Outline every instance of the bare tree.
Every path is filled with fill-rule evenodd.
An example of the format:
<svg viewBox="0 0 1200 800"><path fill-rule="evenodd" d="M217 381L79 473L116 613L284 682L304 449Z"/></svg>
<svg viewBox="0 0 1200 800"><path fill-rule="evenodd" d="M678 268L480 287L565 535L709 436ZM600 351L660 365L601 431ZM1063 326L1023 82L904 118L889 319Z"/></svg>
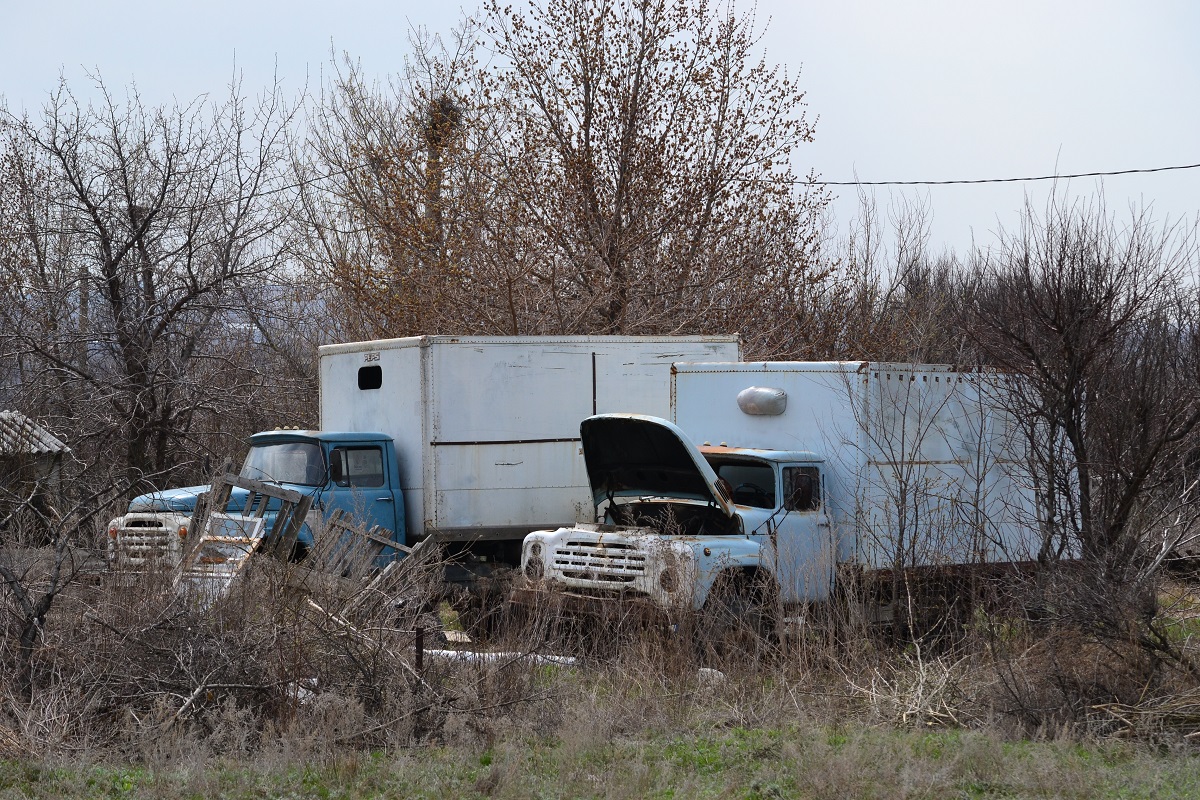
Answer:
<svg viewBox="0 0 1200 800"><path fill-rule="evenodd" d="M1083 569L1052 602L1061 613L1088 626L1154 650L1171 651L1170 640L1158 626L1156 584L1164 561L1194 529L1200 510L1195 498L1197 475L1185 468L1187 455L1195 451L1200 414L1200 302L1196 288L1197 249L1194 228L1155 225L1142 213L1121 227L1100 205L1066 204L1055 197L1041 216L1028 207L1019 231L1002 234L999 248L977 256L978 289L970 306L972 331L985 359L1014 375L1006 393L1013 418L1024 427L1044 541L1039 558L1047 566L1065 558L1081 558Z"/></svg>
<svg viewBox="0 0 1200 800"><path fill-rule="evenodd" d="M27 513L14 521L11 514L0 527L0 639L0 663L12 670L16 687L24 697L29 698L36 691L35 655L51 609L57 599L75 580L89 559L88 549L76 547L80 541L89 542L99 514L127 489L125 477L109 466L109 481L97 481L103 488L91 493L73 492L67 506L49 508L27 503L22 507ZM26 542L47 540L50 546L43 548L25 547Z"/></svg>
<svg viewBox="0 0 1200 800"><path fill-rule="evenodd" d="M804 114L804 94L791 76L757 56L754 18L714 10L705 2L556 0L523 12L492 2L487 7L489 32L506 64L497 65L497 86L510 93L516 106L501 185L515 203L514 225L502 234L518 243L535 286L544 290L540 319L530 321L541 331L622 333L742 331L750 351L769 351L780 306L790 304L818 274L819 215L828 197L795 175L790 164L796 148L812 139L814 127Z"/></svg>
<svg viewBox="0 0 1200 800"><path fill-rule="evenodd" d="M505 332L509 324L493 306L504 298L504 280L497 286L486 275L495 255L484 252L483 239L500 217L491 162L496 150L496 115L504 104L486 95L475 58L475 29L468 23L447 40L418 31L409 38L413 49L401 73L384 86L367 82L359 66L348 58L333 64L333 78L320 97L321 114L312 122L305 148L297 154L307 238L306 257L315 274L322 275L351 314L331 315L341 335L360 338L442 332Z"/></svg>
<svg viewBox="0 0 1200 800"><path fill-rule="evenodd" d="M366 312L371 334L454 333L645 333L742 331L749 351L767 353L790 319L777 311L800 301L819 274L820 215L828 196L793 173L790 159L814 133L794 78L757 57L754 20L700 5L649 0L611 4L582 0L559 0L523 10L490 5L483 38L494 59L480 66L478 33L466 27L449 43L418 37L414 55L388 89L367 85L353 64L338 68L311 141L309 171L333 177L313 182L307 195L313 252L343 298Z"/></svg>
<svg viewBox="0 0 1200 800"><path fill-rule="evenodd" d="M935 253L930 244L929 210L919 203L899 202L882 213L873 197L862 194L859 214L835 249L830 247L832 268L810 287L803 301L778 310L789 322L777 340L775 353L780 357L819 360L837 358L960 364L974 361L973 350L964 329L962 295L970 288L958 258L951 252Z"/></svg>
<svg viewBox="0 0 1200 800"><path fill-rule="evenodd" d="M277 318L291 295L289 263L286 134L294 112L274 87L256 103L247 103L235 87L224 103L195 102L171 108L146 108L134 92L120 102L97 80L98 102L84 106L62 84L38 118L0 116L0 366L5 401L44 421L69 443L74 457L62 467L63 495L57 508L43 510L24 502L20 517L33 531L10 528L0 533L0 592L7 636L0 649L26 696L38 686L35 652L53 605L94 549L96 531L123 496L203 471L202 457L259 426L255 413L271 408L305 408L290 387L311 383L312 365L289 364L280 354L296 348L295 325L281 325Z"/></svg>
<svg viewBox="0 0 1200 800"><path fill-rule="evenodd" d="M98 81L99 103L83 107L63 84L38 119L5 117L0 122L5 146L0 255L6 325L2 340L17 393L39 407L26 407L54 424L78 449L87 443L126 470L126 485L138 488L150 475L162 480L199 450L197 424L236 407L246 394L235 372L255 365L239 339L249 326L237 289L274 284L288 253L280 239L288 213L283 186L286 127L294 112L274 88L256 106L246 102L235 88L223 105L200 100L172 108L146 108L134 92L121 102Z"/></svg>

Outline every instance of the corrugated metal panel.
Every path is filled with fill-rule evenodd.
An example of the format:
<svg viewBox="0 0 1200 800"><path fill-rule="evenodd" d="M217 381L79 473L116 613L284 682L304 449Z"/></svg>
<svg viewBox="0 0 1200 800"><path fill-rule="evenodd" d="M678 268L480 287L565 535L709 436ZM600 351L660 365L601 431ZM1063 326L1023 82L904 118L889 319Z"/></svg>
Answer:
<svg viewBox="0 0 1200 800"><path fill-rule="evenodd" d="M69 448L44 428L17 411L0 411L0 456L33 454L37 455L69 452Z"/></svg>

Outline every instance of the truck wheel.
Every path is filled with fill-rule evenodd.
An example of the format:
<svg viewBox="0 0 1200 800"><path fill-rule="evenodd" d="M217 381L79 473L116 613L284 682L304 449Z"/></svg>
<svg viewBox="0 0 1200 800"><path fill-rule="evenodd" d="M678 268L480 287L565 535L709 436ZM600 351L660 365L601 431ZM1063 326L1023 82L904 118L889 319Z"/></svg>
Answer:
<svg viewBox="0 0 1200 800"><path fill-rule="evenodd" d="M711 590L701 613L701 622L696 631L700 651L724 659L750 657L758 660L778 652L778 628L776 618L776 591L769 577L752 576L742 573L727 573L719 577Z"/></svg>

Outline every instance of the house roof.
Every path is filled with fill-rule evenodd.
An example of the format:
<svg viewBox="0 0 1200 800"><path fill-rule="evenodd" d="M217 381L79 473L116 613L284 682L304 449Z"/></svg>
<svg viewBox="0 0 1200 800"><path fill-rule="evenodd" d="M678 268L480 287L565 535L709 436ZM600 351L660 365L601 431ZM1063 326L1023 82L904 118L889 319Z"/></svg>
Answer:
<svg viewBox="0 0 1200 800"><path fill-rule="evenodd" d="M70 448L40 425L17 411L0 411L0 456L53 454L69 452Z"/></svg>

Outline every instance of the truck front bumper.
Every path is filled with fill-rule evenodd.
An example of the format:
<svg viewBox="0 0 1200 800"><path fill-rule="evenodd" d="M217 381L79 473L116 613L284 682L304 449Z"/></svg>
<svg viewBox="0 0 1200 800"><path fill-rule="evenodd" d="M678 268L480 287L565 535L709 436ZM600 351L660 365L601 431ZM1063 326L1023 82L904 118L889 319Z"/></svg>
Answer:
<svg viewBox="0 0 1200 800"><path fill-rule="evenodd" d="M642 593L632 591L575 589L555 580L532 581L522 576L516 579L510 597L510 602L535 615L547 618L566 616L584 617L606 625L636 624L646 626L674 626L687 609L664 608Z"/></svg>

